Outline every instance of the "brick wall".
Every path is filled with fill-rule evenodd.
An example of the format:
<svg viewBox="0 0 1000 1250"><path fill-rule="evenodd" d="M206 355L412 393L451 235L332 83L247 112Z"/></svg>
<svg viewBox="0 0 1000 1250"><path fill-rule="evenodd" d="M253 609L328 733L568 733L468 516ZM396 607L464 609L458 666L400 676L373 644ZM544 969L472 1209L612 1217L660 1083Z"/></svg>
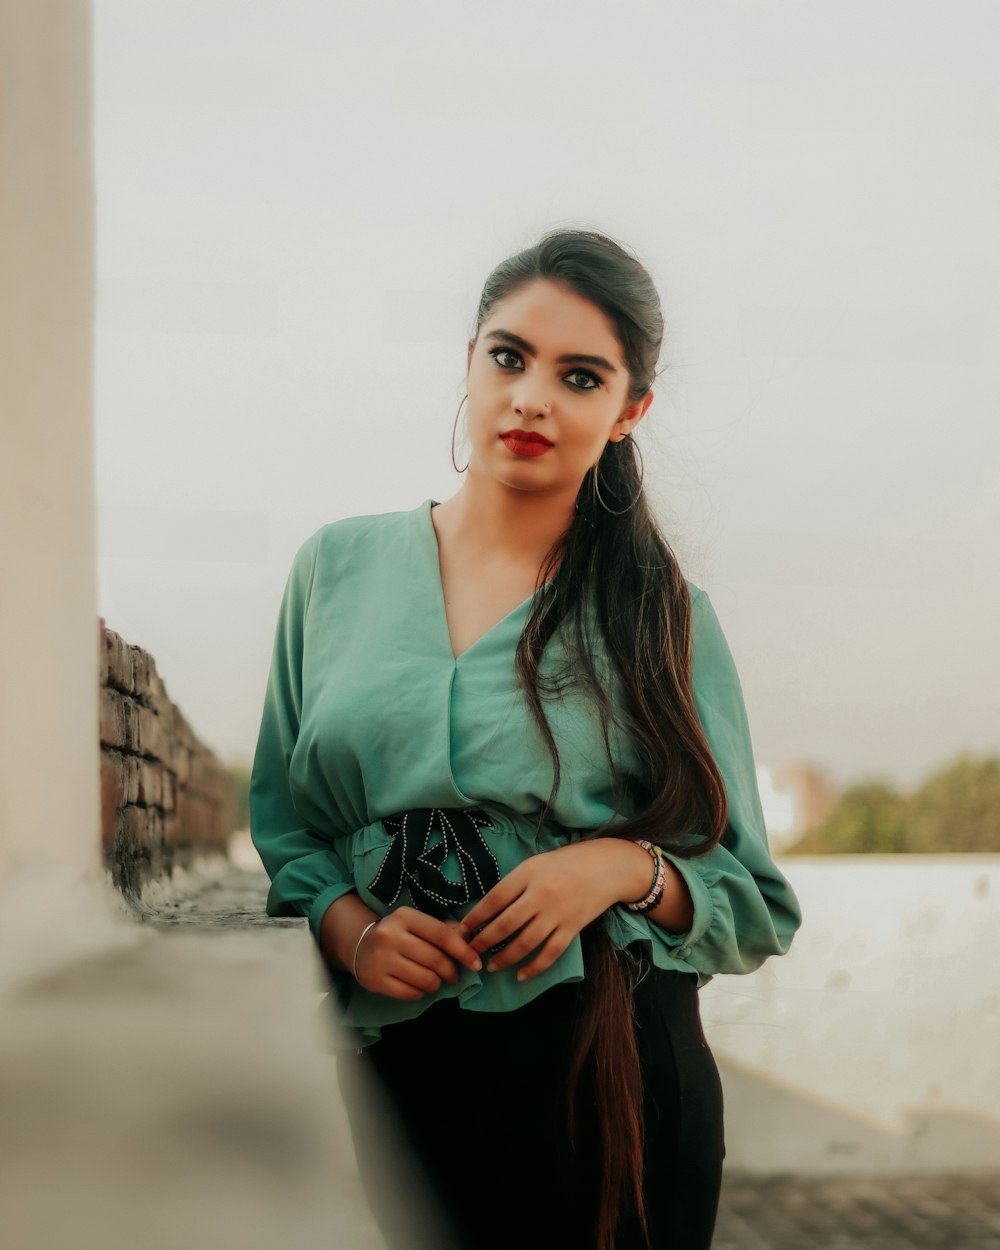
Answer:
<svg viewBox="0 0 1000 1250"><path fill-rule="evenodd" d="M138 899L147 880L171 876L174 866L187 867L196 855L215 853L224 855L235 823L236 801L229 775L211 750L199 740L177 706L171 702L151 654L129 643L100 619L100 716L101 828L105 860L117 888L132 901Z"/></svg>

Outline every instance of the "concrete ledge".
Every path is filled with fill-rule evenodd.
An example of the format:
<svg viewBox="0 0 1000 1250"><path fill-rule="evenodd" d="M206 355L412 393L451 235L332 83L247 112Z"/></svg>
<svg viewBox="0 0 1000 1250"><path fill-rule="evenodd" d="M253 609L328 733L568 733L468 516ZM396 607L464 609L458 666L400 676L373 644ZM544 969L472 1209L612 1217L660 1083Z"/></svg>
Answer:
<svg viewBox="0 0 1000 1250"><path fill-rule="evenodd" d="M175 1250L182 1246L238 1246L243 1250L272 1250L277 1245L384 1250L359 1184L332 1061L315 1045L314 990L309 937L295 926L215 923L206 907L192 924L196 897L219 897L221 883L190 878L191 891L166 900L159 922L149 899L147 921L130 923L131 943L56 968L7 994L0 1047L0 1193L5 1245L22 1250Z"/></svg>

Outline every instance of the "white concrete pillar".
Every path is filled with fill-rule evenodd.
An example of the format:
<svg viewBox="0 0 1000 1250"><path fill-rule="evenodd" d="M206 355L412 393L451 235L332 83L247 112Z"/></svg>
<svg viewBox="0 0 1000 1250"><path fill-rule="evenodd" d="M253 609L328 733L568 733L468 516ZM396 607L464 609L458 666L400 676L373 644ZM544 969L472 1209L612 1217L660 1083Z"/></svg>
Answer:
<svg viewBox="0 0 1000 1250"><path fill-rule="evenodd" d="M98 634L92 382L95 292L91 7L85 0L5 0L0 7L0 505L3 523L0 527L0 990L68 958L128 937L120 904L103 871L99 827Z"/></svg>

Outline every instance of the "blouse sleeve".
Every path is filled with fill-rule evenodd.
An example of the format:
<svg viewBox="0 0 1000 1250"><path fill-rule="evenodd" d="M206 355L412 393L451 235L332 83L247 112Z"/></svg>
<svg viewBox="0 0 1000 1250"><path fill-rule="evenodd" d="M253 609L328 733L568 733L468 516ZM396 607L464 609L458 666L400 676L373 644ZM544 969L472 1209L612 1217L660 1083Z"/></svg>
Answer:
<svg viewBox="0 0 1000 1250"><path fill-rule="evenodd" d="M801 921L800 905L789 883L775 865L769 851L744 700L733 658L707 593L692 586L693 685L699 719L725 783L729 807L728 826L720 842L706 854L689 858L666 852L666 858L679 870L690 890L694 906L692 928L685 934L665 934L677 956L687 960L703 974L754 972L769 956L785 954Z"/></svg>
<svg viewBox="0 0 1000 1250"><path fill-rule="evenodd" d="M267 916L305 915L316 942L324 912L335 900L356 887L347 866L329 839L307 825L296 810L289 783L289 765L299 730L302 701L303 648L304 624L315 569L316 535L296 551L280 603L262 716L249 787L251 839L271 881L265 907Z"/></svg>

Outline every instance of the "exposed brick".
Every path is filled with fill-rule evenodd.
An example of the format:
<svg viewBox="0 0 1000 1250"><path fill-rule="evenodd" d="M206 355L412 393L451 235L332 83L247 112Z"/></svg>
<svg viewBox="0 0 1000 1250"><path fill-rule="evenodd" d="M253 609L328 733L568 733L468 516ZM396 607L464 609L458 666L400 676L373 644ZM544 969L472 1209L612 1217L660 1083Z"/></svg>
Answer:
<svg viewBox="0 0 1000 1250"><path fill-rule="evenodd" d="M119 835L122 847L131 853L140 852L148 853L163 842L163 818L158 809L131 804L127 804L120 810L118 820Z"/></svg>
<svg viewBox="0 0 1000 1250"><path fill-rule="evenodd" d="M174 846L178 843L179 823L177 816L175 812L164 813L163 824L163 833L165 845Z"/></svg>
<svg viewBox="0 0 1000 1250"><path fill-rule="evenodd" d="M102 844L106 850L112 846L117 830L117 821L118 809L126 803L126 786L127 758L116 752L102 751L100 761L100 791Z"/></svg>
<svg viewBox="0 0 1000 1250"><path fill-rule="evenodd" d="M135 892L149 877L170 875L181 851L187 859L199 850L212 849L224 853L235 822L236 800L227 773L210 749L198 738L180 708L171 702L152 654L127 642L101 618L99 638L101 777L101 835L107 861L118 889Z"/></svg>
<svg viewBox="0 0 1000 1250"><path fill-rule="evenodd" d="M212 761L199 753L192 755L190 776L187 783L190 789L204 795L209 792L213 773L213 766Z"/></svg>
<svg viewBox="0 0 1000 1250"><path fill-rule="evenodd" d="M144 756L161 757L164 749L164 737L161 731L159 718L151 710L133 702L132 707L135 729L133 736L133 749Z"/></svg>
<svg viewBox="0 0 1000 1250"><path fill-rule="evenodd" d="M179 834L179 844L219 848L225 843L233 827L224 821L219 806L200 794L188 793L186 797L186 817L182 823L184 831Z"/></svg>
<svg viewBox="0 0 1000 1250"><path fill-rule="evenodd" d="M184 831L180 842L187 843L204 843L211 842L211 827L206 804L203 798L195 792L188 791L186 795L186 818L184 822Z"/></svg>
<svg viewBox="0 0 1000 1250"><path fill-rule="evenodd" d="M174 810L176 798L176 783L174 775L168 766L164 766L161 773L162 786L161 805L166 813Z"/></svg>
<svg viewBox="0 0 1000 1250"><path fill-rule="evenodd" d="M133 677L132 692L139 701L145 702L149 685L149 676L150 658L149 653L136 646L131 647Z"/></svg>
<svg viewBox="0 0 1000 1250"><path fill-rule="evenodd" d="M131 754L124 757L124 773L125 777L124 796L124 803L139 803L141 758Z"/></svg>
<svg viewBox="0 0 1000 1250"><path fill-rule="evenodd" d="M176 782L180 786L187 786L191 773L192 761L190 748L175 740L169 746L169 755L168 762Z"/></svg>
<svg viewBox="0 0 1000 1250"><path fill-rule="evenodd" d="M181 786L176 790L175 797L174 816L176 821L177 831L174 841L179 841L186 836L191 824L191 804L190 793L185 786Z"/></svg>
<svg viewBox="0 0 1000 1250"><path fill-rule="evenodd" d="M125 749L128 745L128 724L124 697L116 689L106 686L101 689L99 708L99 740L102 745Z"/></svg>
<svg viewBox="0 0 1000 1250"><path fill-rule="evenodd" d="M138 782L135 801L145 804L153 804L162 807L164 770L162 764L157 760L142 759L138 764L137 772Z"/></svg>
<svg viewBox="0 0 1000 1250"><path fill-rule="evenodd" d="M105 635L106 647L106 683L125 693L130 693L132 689L132 655L130 646L114 630L107 630Z"/></svg>
<svg viewBox="0 0 1000 1250"><path fill-rule="evenodd" d="M150 655L151 666L148 678L147 695L148 705L164 720L169 716L172 721L173 713L173 706L169 699L164 682L155 668L155 663Z"/></svg>
<svg viewBox="0 0 1000 1250"><path fill-rule="evenodd" d="M127 806L119 810L117 821L117 831L115 843L116 850L120 855L125 854L131 857L150 853L146 835L146 824L143 810Z"/></svg>
<svg viewBox="0 0 1000 1250"><path fill-rule="evenodd" d="M127 899L136 897L141 893L142 883L150 877L148 854L144 856L136 853L125 845L119 837L115 839L108 860L113 884Z"/></svg>
<svg viewBox="0 0 1000 1250"><path fill-rule="evenodd" d="M114 631L105 628L101 640L101 654L100 681L102 685L114 684L113 663L114 640L115 636Z"/></svg>

